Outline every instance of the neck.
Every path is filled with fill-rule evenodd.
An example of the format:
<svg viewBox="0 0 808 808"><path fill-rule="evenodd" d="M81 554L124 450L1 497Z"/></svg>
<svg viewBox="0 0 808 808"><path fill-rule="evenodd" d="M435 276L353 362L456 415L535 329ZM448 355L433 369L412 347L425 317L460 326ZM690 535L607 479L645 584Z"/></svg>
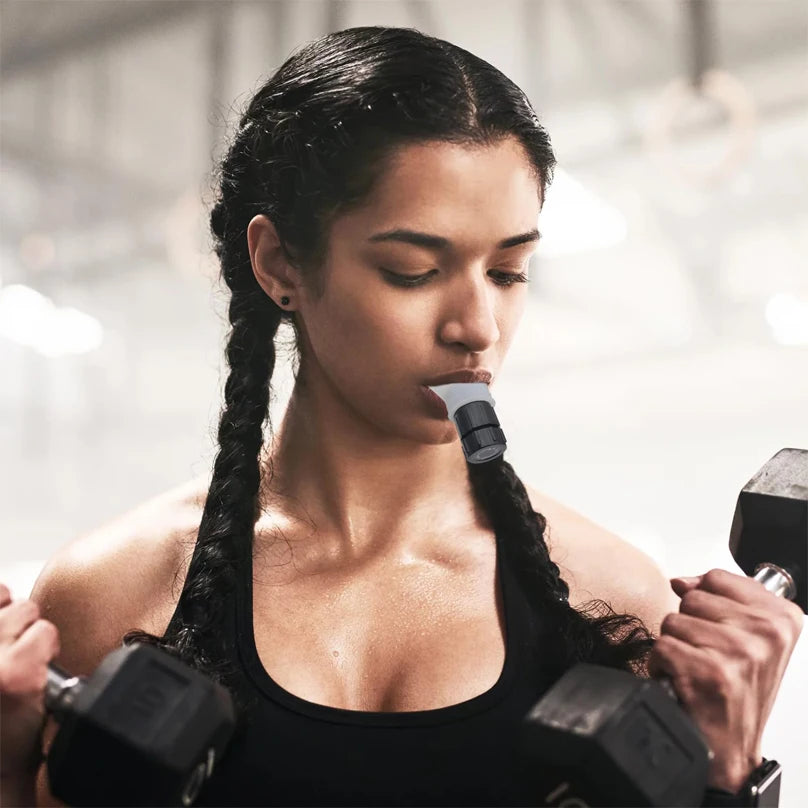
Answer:
<svg viewBox="0 0 808 808"><path fill-rule="evenodd" d="M275 434L269 453L273 474L266 497L283 512L303 519L312 528L311 540L326 544L333 559L357 559L384 554L399 556L415 554L435 537L448 537L459 530L485 529L485 517L479 513L468 477L466 461L453 424L447 420L438 430L436 443L424 443L424 426L414 425L411 438L399 430L394 434L367 420L324 388L296 384L280 427ZM264 468L265 481L270 469Z"/></svg>

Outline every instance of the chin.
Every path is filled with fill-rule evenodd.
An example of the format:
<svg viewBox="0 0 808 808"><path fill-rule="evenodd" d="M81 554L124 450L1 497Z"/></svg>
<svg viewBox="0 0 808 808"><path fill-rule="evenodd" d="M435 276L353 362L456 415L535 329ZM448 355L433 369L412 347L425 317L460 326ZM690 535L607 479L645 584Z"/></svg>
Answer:
<svg viewBox="0 0 808 808"><path fill-rule="evenodd" d="M431 431L434 436L432 439L426 438L423 442L436 446L455 443L459 443L459 438L456 427L450 421L441 422L436 419L432 419L436 423ZM459 447L457 451L462 451Z"/></svg>

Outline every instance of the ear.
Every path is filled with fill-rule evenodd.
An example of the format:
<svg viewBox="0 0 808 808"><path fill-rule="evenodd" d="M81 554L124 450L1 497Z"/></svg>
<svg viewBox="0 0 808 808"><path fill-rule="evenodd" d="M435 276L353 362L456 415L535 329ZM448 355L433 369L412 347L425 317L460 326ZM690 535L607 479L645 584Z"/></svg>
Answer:
<svg viewBox="0 0 808 808"><path fill-rule="evenodd" d="M302 277L299 271L288 261L280 244L280 240L273 222L264 213L253 217L247 228L247 240L252 269L257 281L266 294L278 303L283 295L298 296L302 285Z"/></svg>

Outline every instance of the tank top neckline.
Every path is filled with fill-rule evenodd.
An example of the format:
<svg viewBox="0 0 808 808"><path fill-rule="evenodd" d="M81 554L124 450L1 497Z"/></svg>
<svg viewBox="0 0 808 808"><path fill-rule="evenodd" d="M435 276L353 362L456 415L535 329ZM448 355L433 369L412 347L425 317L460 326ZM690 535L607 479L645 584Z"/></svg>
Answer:
<svg viewBox="0 0 808 808"><path fill-rule="evenodd" d="M505 658L499 677L489 689L467 700L442 707L424 710L383 712L356 710L335 707L306 700L284 689L270 675L259 658L255 641L253 619L252 553L247 563L240 565L240 578L235 588L236 622L236 645L246 676L257 689L272 700L297 713L331 723L376 726L421 726L449 723L491 708L507 695L517 669L520 644L517 637L516 581L511 578L504 557L501 536L495 530L496 556L496 572L503 603L505 644Z"/></svg>

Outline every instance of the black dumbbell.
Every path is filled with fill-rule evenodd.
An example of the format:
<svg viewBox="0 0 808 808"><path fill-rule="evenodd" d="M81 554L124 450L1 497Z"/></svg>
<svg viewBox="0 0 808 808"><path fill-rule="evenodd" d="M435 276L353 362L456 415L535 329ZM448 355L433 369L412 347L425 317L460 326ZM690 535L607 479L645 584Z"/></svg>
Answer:
<svg viewBox="0 0 808 808"><path fill-rule="evenodd" d="M806 567L808 540L808 450L785 448L776 454L746 485L739 496L730 533L730 550L735 560L744 572L760 580L767 589L796 602L804 612L808 612L808 577Z"/></svg>
<svg viewBox="0 0 808 808"><path fill-rule="evenodd" d="M706 786L710 751L697 728L678 704L670 681L641 679L627 672L581 663L564 674L526 717L523 728L525 749L540 762L553 764L563 771L567 779L554 791L566 799L577 798L585 804L604 806L700 806ZM730 549L739 566L775 594L792 599L806 612L806 549L808 545L808 450L782 449L754 476L740 494L731 531Z"/></svg>
<svg viewBox="0 0 808 808"><path fill-rule="evenodd" d="M233 731L235 719L231 696L225 688L156 647L134 643L110 653L89 678L72 677L54 665L49 666L44 704L60 724L48 753L47 770L51 794L69 805L102 806L191 805L224 751Z"/></svg>

